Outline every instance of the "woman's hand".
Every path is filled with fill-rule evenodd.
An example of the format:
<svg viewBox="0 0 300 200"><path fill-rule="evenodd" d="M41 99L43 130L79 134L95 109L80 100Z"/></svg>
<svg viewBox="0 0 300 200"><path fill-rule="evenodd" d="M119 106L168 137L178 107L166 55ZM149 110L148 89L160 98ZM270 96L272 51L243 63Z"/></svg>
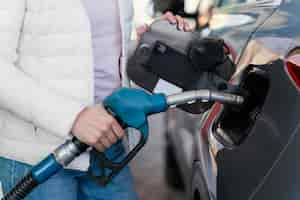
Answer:
<svg viewBox="0 0 300 200"><path fill-rule="evenodd" d="M189 32L194 30L190 27L189 23L185 20L185 19L178 15L173 15L173 13L169 12L167 12L160 18L168 21L172 24L177 24L177 26L179 30Z"/></svg>
<svg viewBox="0 0 300 200"><path fill-rule="evenodd" d="M78 139L82 142L91 146L102 152L104 151L124 136L125 132L114 118L108 113L106 111L100 104L95 106L86 108L79 114L73 126L72 130L72 134Z"/></svg>
<svg viewBox="0 0 300 200"><path fill-rule="evenodd" d="M159 18L160 19L166 20L170 22L172 24L176 24L179 30L189 32L193 31L194 30L190 27L189 23L180 16L178 15L172 15L174 14L170 12L166 12L164 15ZM143 34L149 30L149 26L145 24L141 26L136 29L138 40L140 39Z"/></svg>

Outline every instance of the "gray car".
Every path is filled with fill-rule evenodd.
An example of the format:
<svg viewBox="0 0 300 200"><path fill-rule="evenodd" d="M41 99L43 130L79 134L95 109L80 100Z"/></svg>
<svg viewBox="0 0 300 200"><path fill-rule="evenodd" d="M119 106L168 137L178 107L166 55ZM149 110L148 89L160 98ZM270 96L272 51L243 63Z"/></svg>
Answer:
<svg viewBox="0 0 300 200"><path fill-rule="evenodd" d="M248 102L241 108L236 108L229 105L216 104L206 113L199 115L190 114L178 109L173 109L167 113L166 154L166 179L173 186L184 188L187 194L187 199L196 200L264 200L268 199L277 200L293 200L299 199L300 174L298 170L300 166L300 160L297 156L300 144L299 130L300 92L300 0L251 0L237 3L229 3L222 7L214 8L208 35L223 38L230 50L232 59L236 64L236 73L232 78L231 83L244 92Z"/></svg>

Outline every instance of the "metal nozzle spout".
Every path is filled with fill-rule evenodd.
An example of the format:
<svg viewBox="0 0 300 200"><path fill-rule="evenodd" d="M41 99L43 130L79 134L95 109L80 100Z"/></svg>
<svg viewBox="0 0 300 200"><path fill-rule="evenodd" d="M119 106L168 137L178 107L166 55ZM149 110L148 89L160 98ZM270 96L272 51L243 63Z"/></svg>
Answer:
<svg viewBox="0 0 300 200"><path fill-rule="evenodd" d="M201 100L205 102L209 102L214 101L227 104L239 105L243 104L244 100L244 97L238 95L221 92L208 90L197 90L193 91L189 91L177 94L171 95L167 97L167 102L169 106L175 106L185 104L191 102L191 103L198 100Z"/></svg>

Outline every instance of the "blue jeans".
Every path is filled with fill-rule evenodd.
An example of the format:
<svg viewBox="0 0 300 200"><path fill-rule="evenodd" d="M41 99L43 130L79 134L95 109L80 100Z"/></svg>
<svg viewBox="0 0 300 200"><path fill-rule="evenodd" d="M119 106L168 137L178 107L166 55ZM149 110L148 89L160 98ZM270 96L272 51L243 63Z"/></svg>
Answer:
<svg viewBox="0 0 300 200"><path fill-rule="evenodd" d="M102 187L89 178L85 172L74 170L68 170L66 169L55 175L43 184L34 190L25 200L71 200L137 200L137 196L134 188L133 179L129 168L127 167L122 171L120 172L108 186ZM8 192L24 175L28 173L32 166L15 161L6 159L0 157L0 181L1 181L4 193ZM97 158L91 154L91 159L89 171L91 171L95 174L99 174L99 169L97 165Z"/></svg>

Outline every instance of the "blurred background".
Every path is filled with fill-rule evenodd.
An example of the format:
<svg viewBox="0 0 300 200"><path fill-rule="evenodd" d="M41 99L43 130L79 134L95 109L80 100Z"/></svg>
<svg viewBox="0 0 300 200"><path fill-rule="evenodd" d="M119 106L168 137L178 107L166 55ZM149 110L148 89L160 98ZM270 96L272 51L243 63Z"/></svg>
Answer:
<svg viewBox="0 0 300 200"><path fill-rule="evenodd" d="M140 200L170 200L168 199L177 200L181 200L185 199L184 196L183 191L177 190L169 186L166 182L165 175L164 156L165 144L164 125L163 114L150 117L150 137L147 144L134 160L132 163L132 170L135 177L136 185L139 195Z"/></svg>

